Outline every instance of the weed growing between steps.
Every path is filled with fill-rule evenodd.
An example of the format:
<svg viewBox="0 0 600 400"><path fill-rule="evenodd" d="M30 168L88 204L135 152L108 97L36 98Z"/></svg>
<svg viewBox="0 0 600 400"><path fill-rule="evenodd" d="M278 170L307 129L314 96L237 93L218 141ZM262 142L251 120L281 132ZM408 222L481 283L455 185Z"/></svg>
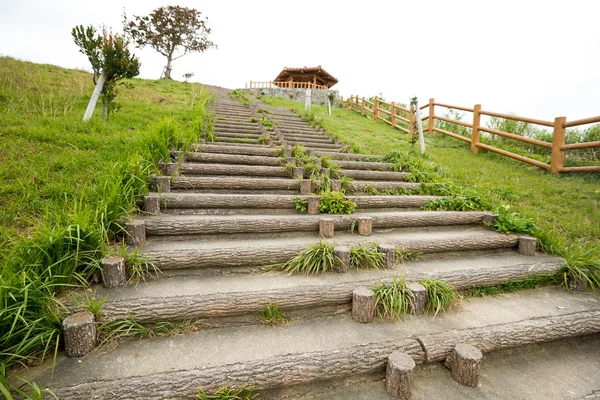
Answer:
<svg viewBox="0 0 600 400"><path fill-rule="evenodd" d="M350 268L357 269L378 269L382 267L384 262L383 254L379 252L377 243L373 242L350 247Z"/></svg>
<svg viewBox="0 0 600 400"><path fill-rule="evenodd" d="M0 136L0 174L3 184L0 190L0 262L2 285L0 289L0 365L8 366L40 359L56 350L62 330L62 319L57 310L63 307L55 299L66 289L86 285L99 266L99 260L109 252L108 243L121 238L123 217L135 209L136 201L148 190L146 184L150 175L157 172L155 165L160 160L169 160L169 152L180 142L195 143L199 135L197 119L200 105L204 104L209 93L199 85L178 83L170 80L148 81L137 79L131 81L134 88L122 93L123 109L104 123L97 114L87 124L80 121L94 86L90 74L47 65L39 65L0 57L0 85L7 100L0 103L0 123L4 128Z"/></svg>
<svg viewBox="0 0 600 400"><path fill-rule="evenodd" d="M416 260L424 253L416 251L409 252L411 251L406 251L398 247L394 249L395 260L399 263L402 263L406 261L411 261Z"/></svg>
<svg viewBox="0 0 600 400"><path fill-rule="evenodd" d="M8 383L5 377L7 373L2 365L0 368L0 393L4 395L5 400L38 400L51 399L59 400L57 396L49 389L44 389L35 383L19 377L20 383L18 387L12 386Z"/></svg>
<svg viewBox="0 0 600 400"><path fill-rule="evenodd" d="M425 307L425 313L435 316L440 312L444 312L451 309L458 309L462 298L458 291L452 286L446 282L435 279L424 279L419 282L427 289L427 301Z"/></svg>
<svg viewBox="0 0 600 400"><path fill-rule="evenodd" d="M279 309L279 304L275 302L271 302L266 305L265 311L259 313L259 320L262 325L276 326L286 324L288 320L284 313Z"/></svg>
<svg viewBox="0 0 600 400"><path fill-rule="evenodd" d="M318 207L320 212L326 214L350 214L354 211L356 207L356 203L351 200L346 198L341 192L335 191L328 191L321 193L319 202Z"/></svg>
<svg viewBox="0 0 600 400"><path fill-rule="evenodd" d="M551 286L560 284L560 279L557 279L557 275L552 274L548 275L542 275L503 284L485 287L479 287L463 290L461 291L461 295L466 298L469 297L475 297L494 296L506 293L514 292L519 290L534 289L545 286Z"/></svg>
<svg viewBox="0 0 600 400"><path fill-rule="evenodd" d="M258 144L268 144L269 142L269 136L267 135L261 135L258 140Z"/></svg>
<svg viewBox="0 0 600 400"><path fill-rule="evenodd" d="M247 94L242 91L243 90L236 90L238 89L231 91L231 97L244 105L248 105L250 104L250 100Z"/></svg>
<svg viewBox="0 0 600 400"><path fill-rule="evenodd" d="M120 339L129 337L144 338L173 337L198 331L192 320L180 321L163 321L145 325L138 322L130 315L128 319L124 319L102 323L98 326L99 342L99 347L106 346L116 345Z"/></svg>
<svg viewBox="0 0 600 400"><path fill-rule="evenodd" d="M201 387L199 390L197 397L198 400L250 400L258 396L258 392L257 389L249 385L246 385L238 387L230 387L226 386L219 389L212 395L207 394Z"/></svg>

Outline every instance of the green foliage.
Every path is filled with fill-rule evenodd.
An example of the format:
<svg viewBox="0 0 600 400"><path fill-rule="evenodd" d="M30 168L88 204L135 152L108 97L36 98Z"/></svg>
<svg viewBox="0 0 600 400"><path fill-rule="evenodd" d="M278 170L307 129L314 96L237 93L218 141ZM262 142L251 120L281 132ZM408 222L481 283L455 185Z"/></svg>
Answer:
<svg viewBox="0 0 600 400"><path fill-rule="evenodd" d="M465 297L475 297L494 296L506 293L529 289L537 289L535 288L551 285L556 285L558 282L556 275L541 275L522 280L510 282L503 284L491 286L473 288L461 291L461 295Z"/></svg>
<svg viewBox="0 0 600 400"><path fill-rule="evenodd" d="M368 243L350 247L350 268L359 269L378 269L382 267L384 262L383 254L379 252L377 243Z"/></svg>
<svg viewBox="0 0 600 400"><path fill-rule="evenodd" d="M560 252L560 255L567 259L565 264L560 272L565 287L569 288L569 283L575 280L579 280L583 281L585 288L592 291L597 294L600 287L600 245L593 245L585 248L574 249L566 253Z"/></svg>
<svg viewBox="0 0 600 400"><path fill-rule="evenodd" d="M300 144L295 144L291 150L293 158L294 156L297 160L300 159L304 159L308 157L308 154L305 147Z"/></svg>
<svg viewBox="0 0 600 400"><path fill-rule="evenodd" d="M197 397L198 400L250 400L259 395L256 389L249 385L239 387L223 387L217 390L214 394L210 395L206 394L204 390L200 387Z"/></svg>
<svg viewBox="0 0 600 400"><path fill-rule="evenodd" d="M405 261L410 261L418 259L422 254L422 252L418 252L414 251L413 252L407 251L402 250L402 249L398 247L394 249L395 258L397 262L403 263Z"/></svg>
<svg viewBox="0 0 600 400"><path fill-rule="evenodd" d="M288 321L285 315L279 308L279 304L275 302L269 302L266 306L264 311L259 313L259 320L262 325L276 326L284 324Z"/></svg>
<svg viewBox="0 0 600 400"><path fill-rule="evenodd" d="M269 136L267 135L261 135L258 140L258 144L268 144L269 142Z"/></svg>
<svg viewBox="0 0 600 400"><path fill-rule="evenodd" d="M241 90L237 89L236 89L232 91L230 95L236 100L241 103L245 105L249 105L250 104L250 100L247 94ZM258 119L255 118L255 121L252 122L258 122Z"/></svg>
<svg viewBox="0 0 600 400"><path fill-rule="evenodd" d="M508 234L531 235L535 235L535 225L532 219L525 219L521 217L516 213L512 212L509 212L506 208L498 213L498 216L494 224L494 229L499 232Z"/></svg>
<svg viewBox="0 0 600 400"><path fill-rule="evenodd" d="M125 13L123 17L124 31L133 38L139 48L149 46L167 58L167 63L164 74L166 78L171 78L171 62L191 52L203 52L212 47L217 47L208 37L212 30L206 25L207 18L202 18L202 13L196 9L178 6L168 6L155 9L147 16L133 16L133 20L128 21Z"/></svg>
<svg viewBox="0 0 600 400"><path fill-rule="evenodd" d="M189 80L190 79L195 75L193 72L188 72L186 73L185 73L181 76L184 78L184 82L186 82L186 84Z"/></svg>
<svg viewBox="0 0 600 400"><path fill-rule="evenodd" d="M375 295L375 315L381 318L396 321L406 316L414 307L415 297L407 287L405 278L397 276L393 277L391 282L387 282L381 283L375 286L371 287Z"/></svg>
<svg viewBox="0 0 600 400"><path fill-rule="evenodd" d="M94 72L93 79L95 84L102 71L106 75L106 80L101 90L103 108L102 113L102 118L105 118L104 110L105 106L107 110L106 118L110 117L111 112L116 112L122 106L114 102L117 94L116 85L118 81L127 78L132 78L138 75L140 66L138 58L129 52L127 39L123 36L118 34L114 34L103 27L102 35L96 33L95 28L91 25L86 28L81 25L72 29L72 36L75 43L80 49L80 52L87 56L92 66Z"/></svg>
<svg viewBox="0 0 600 400"><path fill-rule="evenodd" d="M329 170L329 174L333 179L337 179L340 178L340 168L338 164L332 159L328 157L324 156L325 157L321 157L321 164L324 168L328 168Z"/></svg>
<svg viewBox="0 0 600 400"><path fill-rule="evenodd" d="M137 284L141 281L145 281L147 277L154 275L156 278L161 271L156 266L149 262L146 256L141 253L138 249L128 253L125 247L122 247L122 255L127 261L128 283L133 283Z"/></svg>
<svg viewBox="0 0 600 400"><path fill-rule="evenodd" d="M320 196L318 208L321 213L332 214L351 214L356 207L356 203L346 198L343 193L336 191L324 191Z"/></svg>
<svg viewBox="0 0 600 400"><path fill-rule="evenodd" d="M292 202L295 206L296 210L302 213L306 213L307 212L308 202L309 201L304 198L296 196L292 197Z"/></svg>
<svg viewBox="0 0 600 400"><path fill-rule="evenodd" d="M0 393L4 396L5 400L42 400L50 398L57 400L59 399L50 389L44 389L34 382L31 382L19 377L17 378L22 382L18 387L12 386L9 384L6 378L6 372L4 368L0 366Z"/></svg>
<svg viewBox="0 0 600 400"><path fill-rule="evenodd" d="M320 126L322 120L316 116L315 111L311 109L312 110L305 111L302 113L301 118L311 126L313 127Z"/></svg>
<svg viewBox="0 0 600 400"><path fill-rule="evenodd" d="M197 329L191 320L183 321L161 321L146 325L140 324L129 314L127 319L116 320L100 324L98 328L100 346L129 337L146 338L171 337L189 333L195 332Z"/></svg>
<svg viewBox="0 0 600 400"><path fill-rule="evenodd" d="M296 256L284 264L273 265L272 269L290 273L302 273L308 275L334 271L336 263L339 263L339 259L334 255L334 245L324 241L322 241L317 244L310 247L302 251Z"/></svg>
<svg viewBox="0 0 600 400"><path fill-rule="evenodd" d="M419 282L427 289L427 302L425 308L425 314L433 314L435 317L440 311L444 312L452 308L456 309L460 304L461 300L461 296L453 286L443 281L435 279L424 279Z"/></svg>
<svg viewBox="0 0 600 400"><path fill-rule="evenodd" d="M479 211L489 209L489 205L485 199L480 194L474 190L465 189L459 194L455 194L437 199L431 200L420 208L423 210L434 211Z"/></svg>

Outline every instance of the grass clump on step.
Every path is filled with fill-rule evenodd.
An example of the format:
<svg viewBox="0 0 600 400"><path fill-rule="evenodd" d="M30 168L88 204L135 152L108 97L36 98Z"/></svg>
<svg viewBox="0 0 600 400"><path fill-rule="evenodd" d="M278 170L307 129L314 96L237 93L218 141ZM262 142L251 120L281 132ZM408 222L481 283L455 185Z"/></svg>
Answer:
<svg viewBox="0 0 600 400"><path fill-rule="evenodd" d="M207 394L201 387L198 392L197 400L250 400L255 398L258 394L257 389L249 385L243 385L245 386L233 387L226 386L219 389L213 394Z"/></svg>
<svg viewBox="0 0 600 400"><path fill-rule="evenodd" d="M378 269L383 266L384 260L383 254L379 252L377 243L372 242L350 247L350 268L357 269Z"/></svg>
<svg viewBox="0 0 600 400"><path fill-rule="evenodd" d="M262 325L276 326L284 324L288 322L288 320L283 312L279 308L279 304L275 302L269 302L266 306L264 311L259 313L259 320Z"/></svg>
<svg viewBox="0 0 600 400"><path fill-rule="evenodd" d="M482 287L477 287L460 291L463 297L473 297L496 296L501 294L514 292L519 290L534 289L545 286L557 285L560 284L560 280L554 273L549 275L544 275L536 276L522 280L492 286Z"/></svg>
<svg viewBox="0 0 600 400"><path fill-rule="evenodd" d="M427 289L427 301L425 307L425 313L434 315L435 316L440 312L444 312L450 309L456 309L460 304L461 300L461 296L453 286L443 281L435 279L424 279L419 282Z"/></svg>
<svg viewBox="0 0 600 400"><path fill-rule="evenodd" d="M350 214L354 211L356 207L356 203L351 200L347 199L344 194L338 191L326 191L321 193L319 202L318 206L320 213L331 214Z"/></svg>
<svg viewBox="0 0 600 400"><path fill-rule="evenodd" d="M394 276L391 282L385 283L381 283L371 288L375 295L374 308L375 306L375 315L381 318L396 321L400 319L404 319L409 312L413 309L415 300L412 292L407 287L407 283L404 277Z"/></svg>

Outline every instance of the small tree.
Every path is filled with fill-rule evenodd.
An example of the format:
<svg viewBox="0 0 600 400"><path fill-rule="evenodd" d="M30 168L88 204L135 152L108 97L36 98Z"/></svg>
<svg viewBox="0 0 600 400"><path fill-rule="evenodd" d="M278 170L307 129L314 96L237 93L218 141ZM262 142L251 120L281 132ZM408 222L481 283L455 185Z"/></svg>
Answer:
<svg viewBox="0 0 600 400"><path fill-rule="evenodd" d="M194 73L192 72L188 72L184 74L183 73L184 82L186 82L187 83L189 79L191 79L194 75Z"/></svg>
<svg viewBox="0 0 600 400"><path fill-rule="evenodd" d="M206 26L207 18L201 18L201 12L191 8L176 6L155 8L148 16L134 16L134 20L129 21L124 13L124 29L134 40L139 48L149 45L168 59L164 71L165 78L171 78L172 62L191 52L202 52L216 45L208 39L211 29Z"/></svg>
<svg viewBox="0 0 600 400"><path fill-rule="evenodd" d="M123 35L115 34L103 27L101 35L96 33L95 28L91 25L85 28L81 25L72 29L72 36L76 45L80 47L80 52L87 56L92 66L94 84L98 84L99 77L103 74L105 79L101 89L102 105L102 120L108 118L111 112L117 111L120 107L114 100L117 94L116 85L118 81L124 78L133 78L139 74L140 63L137 57L128 50L128 42ZM93 98L91 101L95 104L95 100Z"/></svg>

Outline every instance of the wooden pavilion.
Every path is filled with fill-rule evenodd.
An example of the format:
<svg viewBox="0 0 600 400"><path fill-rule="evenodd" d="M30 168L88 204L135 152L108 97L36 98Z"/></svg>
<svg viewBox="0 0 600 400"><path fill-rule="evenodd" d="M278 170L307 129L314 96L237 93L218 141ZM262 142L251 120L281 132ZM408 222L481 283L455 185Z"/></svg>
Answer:
<svg viewBox="0 0 600 400"><path fill-rule="evenodd" d="M285 67L275 79L273 82L274 85L283 88L299 88L324 89L328 89L338 83L338 80L327 72L320 66L310 68L306 67L300 68L291 68Z"/></svg>

